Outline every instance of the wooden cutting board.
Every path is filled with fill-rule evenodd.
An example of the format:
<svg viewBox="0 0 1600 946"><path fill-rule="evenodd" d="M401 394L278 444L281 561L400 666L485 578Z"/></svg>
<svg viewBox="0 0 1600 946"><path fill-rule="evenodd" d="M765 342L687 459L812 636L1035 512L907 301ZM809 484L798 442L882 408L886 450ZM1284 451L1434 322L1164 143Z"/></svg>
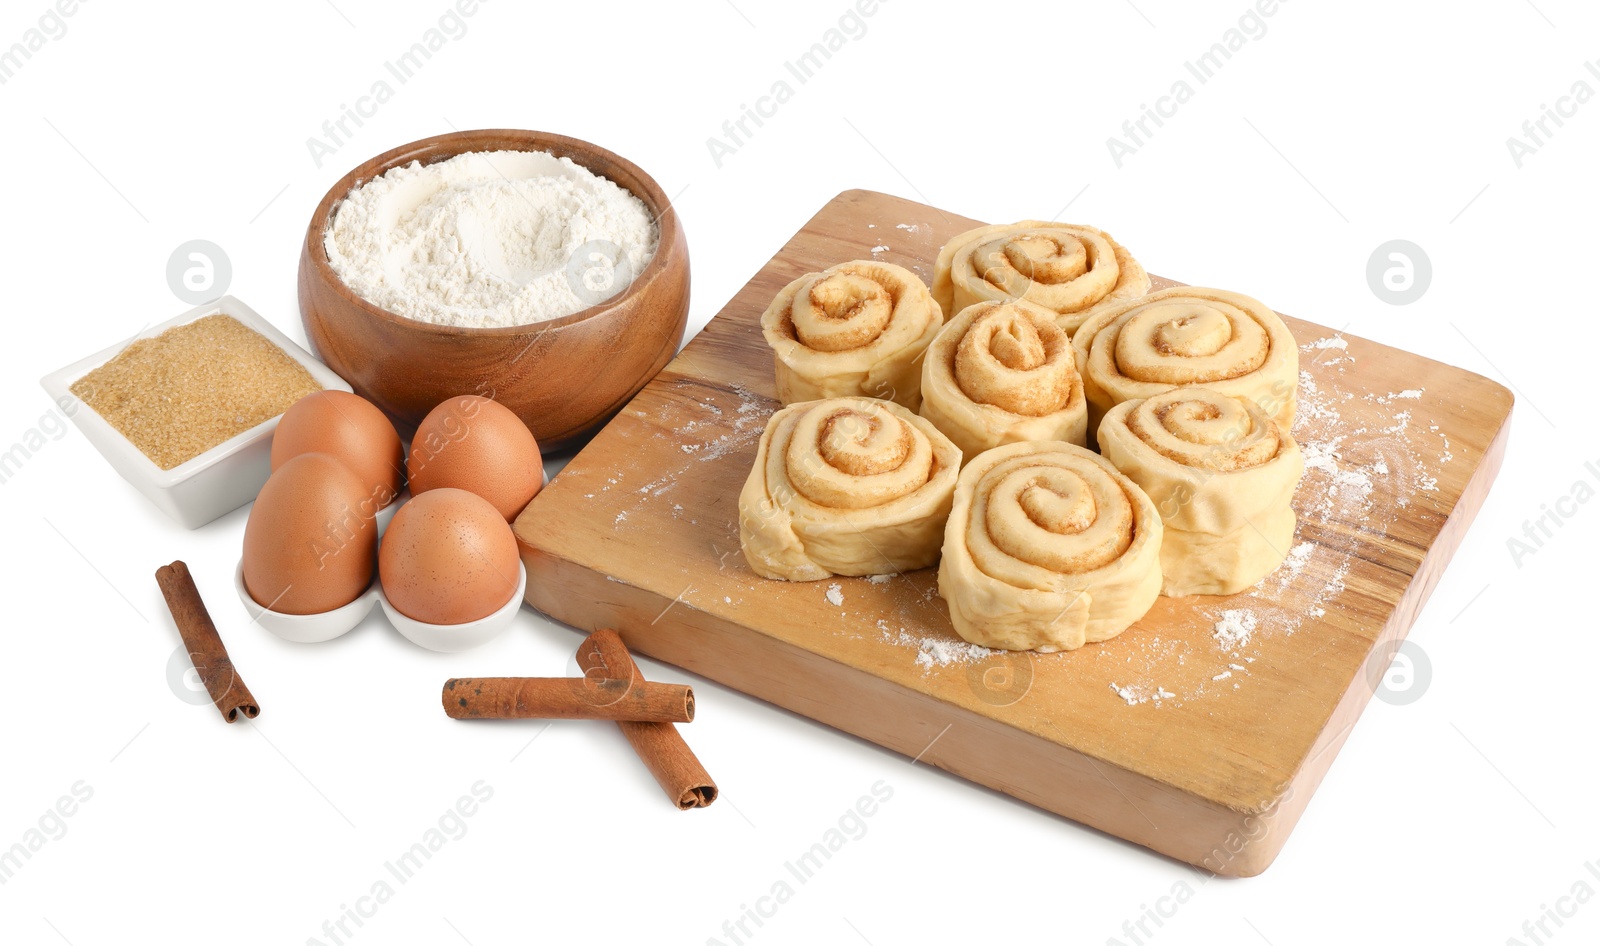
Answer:
<svg viewBox="0 0 1600 946"><path fill-rule="evenodd" d="M931 568L901 576L792 583L765 580L750 572L739 550L737 500L768 416L776 409L771 358L758 319L774 293L796 276L859 257L906 265L931 283L938 247L978 222L873 191L849 191L827 204L545 489L516 523L533 607L581 630L615 626L636 650L1062 815L1217 873L1248 876L1267 868L1284 844L1480 506L1504 456L1512 397L1505 388L1481 376L1297 319L1285 319L1301 346L1302 383L1296 431L1310 462L1295 501L1301 521L1289 561L1253 591L1231 597L1163 598L1121 637L1068 654L1013 654L970 647L954 635Z"/></svg>

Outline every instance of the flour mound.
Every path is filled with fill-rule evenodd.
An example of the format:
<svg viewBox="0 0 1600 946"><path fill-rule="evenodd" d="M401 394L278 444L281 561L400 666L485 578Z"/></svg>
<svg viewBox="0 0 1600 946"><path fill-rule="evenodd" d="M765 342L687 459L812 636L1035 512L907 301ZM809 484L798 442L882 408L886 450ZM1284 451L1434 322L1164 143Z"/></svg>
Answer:
<svg viewBox="0 0 1600 946"><path fill-rule="evenodd" d="M493 327L538 323L570 314L618 295L649 262L657 249L658 229L644 203L620 186L570 161L545 152L466 153L429 166L415 161L356 187L337 208L324 241L332 268L357 295L393 313L421 321L450 326Z"/></svg>

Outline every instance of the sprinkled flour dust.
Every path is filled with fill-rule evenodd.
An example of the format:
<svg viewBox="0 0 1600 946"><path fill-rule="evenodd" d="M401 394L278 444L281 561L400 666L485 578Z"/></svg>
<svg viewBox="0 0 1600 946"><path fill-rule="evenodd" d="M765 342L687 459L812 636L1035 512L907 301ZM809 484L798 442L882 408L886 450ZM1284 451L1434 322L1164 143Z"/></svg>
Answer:
<svg viewBox="0 0 1600 946"><path fill-rule="evenodd" d="M1178 694L1161 683L1162 677L1170 677L1177 669L1186 667L1189 657L1194 653L1192 645L1187 641L1159 635L1126 638L1126 645L1119 648L1088 648L1079 652L1087 658L1113 665L1107 675L1111 678L1110 689L1129 706L1149 703L1159 706L1165 701L1177 698ZM1201 692L1185 693L1185 698L1200 696Z"/></svg>
<svg viewBox="0 0 1600 946"><path fill-rule="evenodd" d="M1174 698L1176 694L1159 685L1141 685L1125 686L1112 682L1109 688L1128 705L1132 706L1150 702L1158 706L1165 700Z"/></svg>
<svg viewBox="0 0 1600 946"><path fill-rule="evenodd" d="M728 423L725 409L708 398L688 397L686 402L705 415L684 420L679 401L668 400L655 420L658 428L655 437L663 439L699 433L703 436L715 434L706 440L678 444L684 462L643 485L629 488L637 498L632 511L636 511L649 501L664 496L695 475L692 471L692 464L720 460L753 445L764 430L769 411L764 407L764 399L743 386L730 385L739 402L732 408L732 423ZM583 494L589 500L621 486L621 480L613 475L596 491ZM673 519L685 518L682 503L672 502ZM629 521L628 510L624 510L616 519L618 526ZM680 382L680 388L687 391L695 389L692 382ZM650 414L640 411L638 416L650 419ZM689 522L694 525L699 520L690 518Z"/></svg>
<svg viewBox="0 0 1600 946"><path fill-rule="evenodd" d="M892 627L887 619L877 619L876 626L882 639L893 644L917 649L913 661L915 665L925 670L959 664L975 663L1006 652L987 648L956 638L915 635L904 627Z"/></svg>
<svg viewBox="0 0 1600 946"><path fill-rule="evenodd" d="M1222 611L1220 618L1213 626L1213 636L1224 650L1236 650L1250 643L1251 634L1258 627L1258 619L1253 611L1242 609L1230 609Z"/></svg>
<svg viewBox="0 0 1600 946"><path fill-rule="evenodd" d="M1315 544L1310 542L1301 542L1294 546L1288 554L1283 565L1280 569L1286 582L1292 582L1304 568L1315 548Z"/></svg>
<svg viewBox="0 0 1600 946"><path fill-rule="evenodd" d="M1342 336L1335 335L1313 341L1302 347L1301 351L1320 352L1316 359L1317 363L1329 367L1354 362L1356 358L1348 353L1348 342Z"/></svg>
<svg viewBox="0 0 1600 946"><path fill-rule="evenodd" d="M844 597L841 584L836 582L829 585L826 590L825 596L827 601L836 607L841 607L844 603Z"/></svg>
<svg viewBox="0 0 1600 946"><path fill-rule="evenodd" d="M956 663L967 663L980 661L1000 652L961 640L928 637L908 640L909 635L902 633L897 643L914 643L919 650L914 662L925 670L937 666L946 666Z"/></svg>
<svg viewBox="0 0 1600 946"><path fill-rule="evenodd" d="M754 443L765 429L769 413L763 406L763 398L743 386L735 384L729 386L739 399L731 429L704 443L695 453L695 461L708 462L719 460ZM701 407L710 409L719 418L724 416L722 410L714 405L697 401Z"/></svg>

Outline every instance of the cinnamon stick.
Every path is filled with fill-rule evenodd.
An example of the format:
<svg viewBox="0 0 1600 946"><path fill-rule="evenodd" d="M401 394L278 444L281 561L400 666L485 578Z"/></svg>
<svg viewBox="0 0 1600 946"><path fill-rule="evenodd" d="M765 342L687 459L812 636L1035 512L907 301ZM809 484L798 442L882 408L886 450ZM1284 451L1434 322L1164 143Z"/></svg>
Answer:
<svg viewBox="0 0 1600 946"><path fill-rule="evenodd" d="M157 569L155 576L194 666L214 703L227 723L234 723L241 713L250 720L259 716L259 705L236 671L185 562L179 560Z"/></svg>
<svg viewBox="0 0 1600 946"><path fill-rule="evenodd" d="M446 715L456 719L583 719L655 722L692 722L695 713L692 688L682 685L586 676L582 678L453 678L445 682L441 697Z"/></svg>
<svg viewBox="0 0 1600 946"><path fill-rule="evenodd" d="M709 806L715 799L718 791L716 785L672 723L619 721L619 727L638 755L672 801L682 810ZM581 644L577 654L578 662L587 677L639 681L643 679L626 646L615 630L599 628Z"/></svg>

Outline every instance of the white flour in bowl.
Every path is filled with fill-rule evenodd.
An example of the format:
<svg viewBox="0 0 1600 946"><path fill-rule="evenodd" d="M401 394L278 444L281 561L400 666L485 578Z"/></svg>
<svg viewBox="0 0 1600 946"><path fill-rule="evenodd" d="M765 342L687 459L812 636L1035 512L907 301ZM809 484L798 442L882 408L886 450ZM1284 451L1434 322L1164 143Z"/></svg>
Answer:
<svg viewBox="0 0 1600 946"><path fill-rule="evenodd" d="M544 152L505 151L463 154L429 166L413 162L356 187L336 209L324 241L332 268L358 296L397 315L441 325L487 327L529 324L566 316L619 294L648 263L657 249L658 229L644 203L622 187L570 161Z"/></svg>

